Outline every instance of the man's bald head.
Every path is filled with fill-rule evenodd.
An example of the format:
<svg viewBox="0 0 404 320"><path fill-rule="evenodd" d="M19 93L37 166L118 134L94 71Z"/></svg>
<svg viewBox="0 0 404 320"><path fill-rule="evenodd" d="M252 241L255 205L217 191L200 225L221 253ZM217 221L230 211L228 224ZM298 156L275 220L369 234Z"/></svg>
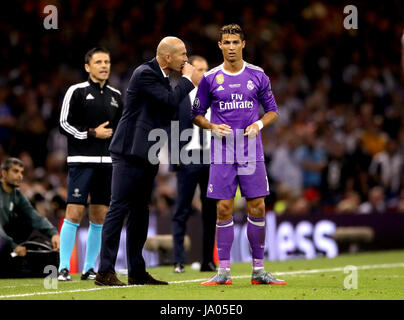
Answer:
<svg viewBox="0 0 404 320"><path fill-rule="evenodd" d="M159 56L162 58L166 56L167 54L172 55L177 49L178 51L178 47L184 46L184 45L183 41L176 37L170 36L163 38L160 42L157 48L157 56Z"/></svg>
<svg viewBox="0 0 404 320"><path fill-rule="evenodd" d="M174 71L180 72L185 64L188 60L187 53L184 42L180 39L176 37L170 36L162 39L159 44L157 48L156 58L161 68L167 73Z"/></svg>

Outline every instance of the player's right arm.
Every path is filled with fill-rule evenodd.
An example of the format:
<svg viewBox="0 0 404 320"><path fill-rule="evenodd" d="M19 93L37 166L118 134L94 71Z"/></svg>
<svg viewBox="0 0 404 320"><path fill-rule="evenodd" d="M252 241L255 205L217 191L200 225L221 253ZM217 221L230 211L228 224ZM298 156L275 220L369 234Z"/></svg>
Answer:
<svg viewBox="0 0 404 320"><path fill-rule="evenodd" d="M80 97L79 87L76 85L72 85L67 91L63 100L59 123L60 132L65 135L77 139L83 140L88 138L88 133L89 127L77 126L76 121L79 116L79 112L77 112L79 107L80 101L83 101L82 97Z"/></svg>
<svg viewBox="0 0 404 320"><path fill-rule="evenodd" d="M191 118L194 124L198 126L203 129L207 129L212 131L216 136L222 137L227 135L232 132L231 127L226 124L215 124L209 121L205 116L208 109L211 105L210 93L209 88L209 84L205 76L203 76L199 85L195 100L193 105L191 109Z"/></svg>

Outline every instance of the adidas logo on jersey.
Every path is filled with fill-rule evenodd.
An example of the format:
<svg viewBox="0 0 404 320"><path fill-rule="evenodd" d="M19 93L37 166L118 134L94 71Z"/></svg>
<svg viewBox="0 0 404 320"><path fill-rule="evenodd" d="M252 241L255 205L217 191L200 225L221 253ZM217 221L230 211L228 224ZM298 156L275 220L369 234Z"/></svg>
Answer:
<svg viewBox="0 0 404 320"><path fill-rule="evenodd" d="M220 91L224 90L224 87L220 85L216 91Z"/></svg>
<svg viewBox="0 0 404 320"><path fill-rule="evenodd" d="M91 94L90 92L86 97L86 101L87 100L95 99Z"/></svg>

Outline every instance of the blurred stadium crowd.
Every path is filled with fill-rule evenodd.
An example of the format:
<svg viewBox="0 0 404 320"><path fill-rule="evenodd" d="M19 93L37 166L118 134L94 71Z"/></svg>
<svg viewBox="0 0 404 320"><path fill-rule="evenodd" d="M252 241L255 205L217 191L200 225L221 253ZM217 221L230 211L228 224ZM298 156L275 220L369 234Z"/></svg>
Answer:
<svg viewBox="0 0 404 320"><path fill-rule="evenodd" d="M252 3L237 0L157 1L132 1L116 0L94 1L27 1L12 1L1 14L0 35L2 45L0 55L0 161L9 155L18 157L26 164L25 181L21 188L43 216L63 217L66 197L66 141L57 128L63 96L70 85L85 80L84 53L96 45L103 45L111 51L112 67L110 82L124 93L130 76L135 67L154 56L157 43L166 35L176 35L185 41L189 53L206 56L211 68L221 63L222 57L217 45L218 30L224 24L234 22L240 24L246 35L245 60L263 68L270 77L281 115L273 127L266 128L263 135L271 192L266 204L280 214L404 212L404 83L400 67L404 3L397 0L389 2L388 6L380 2L351 1L359 10L359 27L356 31L343 28L344 4L334 1L327 3L316 1L259 1ZM158 214L169 214L174 210L176 197L176 177L166 166L161 166L153 198L153 211ZM58 30L46 30L43 26L43 7L53 3L58 9ZM196 212L200 204L195 200ZM241 200L238 208L244 208Z"/></svg>

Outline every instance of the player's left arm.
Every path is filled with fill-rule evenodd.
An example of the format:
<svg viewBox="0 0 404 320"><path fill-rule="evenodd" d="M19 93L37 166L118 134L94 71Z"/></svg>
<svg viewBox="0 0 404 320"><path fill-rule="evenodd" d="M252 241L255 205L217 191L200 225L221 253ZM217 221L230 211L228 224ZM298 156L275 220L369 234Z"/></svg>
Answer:
<svg viewBox="0 0 404 320"><path fill-rule="evenodd" d="M264 108L265 113L262 118L250 125L246 128L244 136L248 136L252 138L255 138L260 130L264 127L273 124L277 119L279 114L277 105L272 91L270 82L268 77L264 73L262 80L258 93L258 100Z"/></svg>

